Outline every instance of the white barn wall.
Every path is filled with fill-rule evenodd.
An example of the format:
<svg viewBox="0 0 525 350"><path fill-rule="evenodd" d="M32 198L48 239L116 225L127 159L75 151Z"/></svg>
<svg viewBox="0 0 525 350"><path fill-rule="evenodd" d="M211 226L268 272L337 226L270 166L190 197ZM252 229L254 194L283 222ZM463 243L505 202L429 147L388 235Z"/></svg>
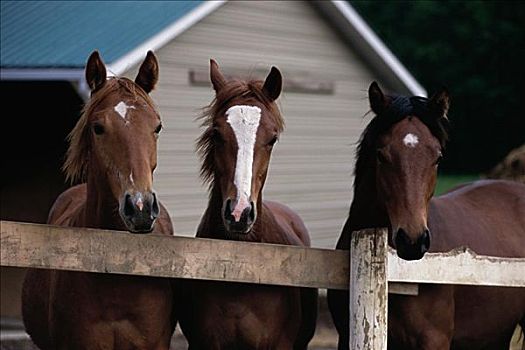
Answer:
<svg viewBox="0 0 525 350"><path fill-rule="evenodd" d="M171 213L177 234L193 235L206 205L207 191L198 178L199 161L195 153L194 143L201 131L195 118L200 114L199 109L207 105L215 95L211 87L193 86L189 83L189 70L208 71L210 58L215 58L225 73L245 74L268 72L271 65L277 66L286 78L333 81L335 89L332 95L284 92L280 99L280 106L286 122L286 128L274 150L264 194L264 198L283 202L297 211L302 217L310 231L313 246L333 248L347 215L352 197L353 171L355 144L369 119L362 116L368 111L367 88L371 81L378 78L308 3L296 1L266 2L259 1L233 1L227 3L156 52L160 62L160 82L153 96L161 111L165 128L160 139L158 168L155 175L155 186L161 199ZM136 66L126 74L131 76L137 71Z"/></svg>

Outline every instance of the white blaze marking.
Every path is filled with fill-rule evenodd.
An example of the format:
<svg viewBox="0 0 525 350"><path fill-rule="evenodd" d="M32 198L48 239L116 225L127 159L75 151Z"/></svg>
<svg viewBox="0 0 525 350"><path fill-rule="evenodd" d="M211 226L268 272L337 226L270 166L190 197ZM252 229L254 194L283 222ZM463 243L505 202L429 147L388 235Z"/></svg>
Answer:
<svg viewBox="0 0 525 350"><path fill-rule="evenodd" d="M126 114L127 116L128 109L135 109L135 106L127 106L125 102L121 101L114 107L114 109L125 121L126 119ZM126 121L126 125L128 122L129 121Z"/></svg>
<svg viewBox="0 0 525 350"><path fill-rule="evenodd" d="M237 202L232 214L237 222L239 221L243 210L250 205L249 200L251 193L251 183L252 177L253 155L256 135L260 120L261 114L261 109L255 106L238 105L230 108L226 111L227 121L233 129L238 145L234 183L237 188Z"/></svg>
<svg viewBox="0 0 525 350"><path fill-rule="evenodd" d="M419 142L417 135L411 134L413 133L407 133L403 140L404 144L408 147L414 148Z"/></svg>
<svg viewBox="0 0 525 350"><path fill-rule="evenodd" d="M142 211L143 209L143 201L141 193L138 193L137 198L138 196L136 203L137 208L138 206L139 211Z"/></svg>
<svg viewBox="0 0 525 350"><path fill-rule="evenodd" d="M132 171L129 176L129 178L132 184L134 184L134 179L133 178Z"/></svg>

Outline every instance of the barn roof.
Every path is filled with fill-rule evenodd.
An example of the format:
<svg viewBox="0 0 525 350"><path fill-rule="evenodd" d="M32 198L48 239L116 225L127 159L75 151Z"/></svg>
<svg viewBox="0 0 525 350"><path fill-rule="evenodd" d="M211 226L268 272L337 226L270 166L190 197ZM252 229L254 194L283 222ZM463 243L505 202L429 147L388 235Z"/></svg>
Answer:
<svg viewBox="0 0 525 350"><path fill-rule="evenodd" d="M94 1L1 1L1 60L1 79L50 80L72 80L83 84L83 69L86 59L94 48L100 51L111 73L119 75L142 60L147 50L157 50L227 1L200 1L138 1L134 2L106 1L102 2ZM388 79L399 83L414 95L427 95L425 90L381 41L348 2L341 0L315 1L313 3L360 53L370 65Z"/></svg>
<svg viewBox="0 0 525 350"><path fill-rule="evenodd" d="M107 62L115 61L200 5L203 1L159 2L127 2L113 1L109 2L87 1L1 1L1 67L34 68L58 67L63 68L83 68L87 58L95 47L100 51Z"/></svg>

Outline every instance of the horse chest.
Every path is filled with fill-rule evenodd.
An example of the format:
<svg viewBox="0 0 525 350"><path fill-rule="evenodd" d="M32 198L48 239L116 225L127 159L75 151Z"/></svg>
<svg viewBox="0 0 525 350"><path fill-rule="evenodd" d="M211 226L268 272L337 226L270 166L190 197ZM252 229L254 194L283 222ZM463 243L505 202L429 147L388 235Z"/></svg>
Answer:
<svg viewBox="0 0 525 350"><path fill-rule="evenodd" d="M239 348L258 349L277 348L283 343L292 344L297 334L300 321L300 302L298 290L287 288L233 284L203 283L197 288L192 301L192 311L194 320L191 332L190 344L194 341L203 343L199 346L207 348Z"/></svg>
<svg viewBox="0 0 525 350"><path fill-rule="evenodd" d="M169 343L169 338L171 333L169 320L172 300L171 290L167 281L152 279L140 279L121 276L100 275L72 272L56 272L52 286L51 300L52 305L50 318L54 326L53 338L71 348L92 348L101 347L111 349L147 349L160 343Z"/></svg>

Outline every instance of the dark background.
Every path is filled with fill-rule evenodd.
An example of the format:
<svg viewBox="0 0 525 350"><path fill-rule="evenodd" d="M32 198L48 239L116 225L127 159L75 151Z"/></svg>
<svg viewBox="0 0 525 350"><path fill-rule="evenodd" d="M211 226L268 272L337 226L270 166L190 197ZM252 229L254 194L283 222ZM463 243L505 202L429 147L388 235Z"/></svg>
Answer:
<svg viewBox="0 0 525 350"><path fill-rule="evenodd" d="M475 173L486 172L502 159L509 151L525 142L525 115L524 109L525 92L525 1L464 1L460 2L446 1L350 1L353 6L405 66L426 89L430 95L442 86L447 88L451 96L451 107L449 114L451 125L451 137L440 169L447 173Z"/></svg>

